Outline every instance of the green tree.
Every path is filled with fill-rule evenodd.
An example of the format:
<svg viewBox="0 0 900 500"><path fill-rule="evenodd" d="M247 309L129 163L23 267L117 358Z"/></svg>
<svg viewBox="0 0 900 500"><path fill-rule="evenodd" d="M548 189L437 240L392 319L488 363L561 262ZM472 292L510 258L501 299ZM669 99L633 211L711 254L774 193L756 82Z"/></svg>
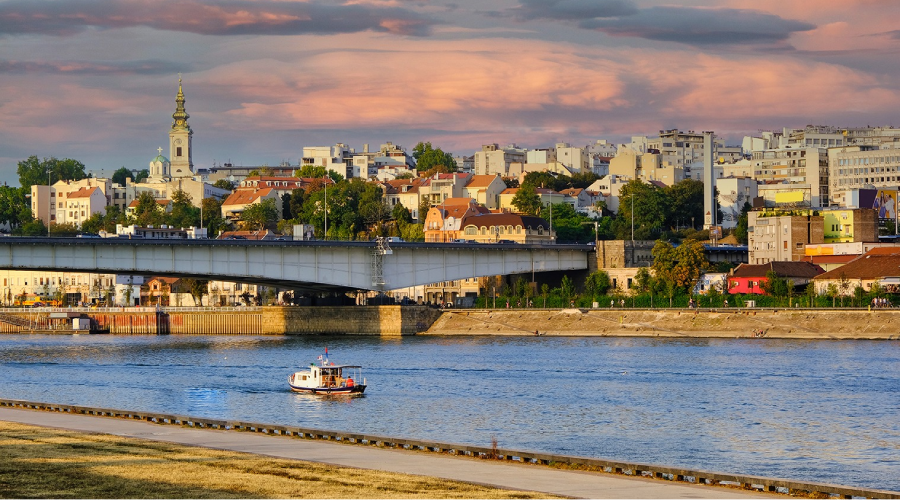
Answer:
<svg viewBox="0 0 900 500"><path fill-rule="evenodd" d="M704 221L704 185L702 181L691 179L686 179L662 189L662 194L668 199L668 203L669 210L667 214L668 218L665 223L666 226L674 228L679 225L679 221L696 220Z"/></svg>
<svg viewBox="0 0 900 500"><path fill-rule="evenodd" d="M568 275L564 275L561 280L560 289L560 294L564 301L564 307L569 305L570 300L575 296L575 289L574 285Z"/></svg>
<svg viewBox="0 0 900 500"><path fill-rule="evenodd" d="M418 214L417 223L423 224L432 205L426 197L421 197L420 200Z"/></svg>
<svg viewBox="0 0 900 500"><path fill-rule="evenodd" d="M84 164L77 160L71 159L58 159L54 157L39 160L36 156L32 156L27 159L19 162L17 170L21 187L30 191L32 185L48 185L48 182L55 182L61 180L79 180L86 177Z"/></svg>
<svg viewBox="0 0 900 500"><path fill-rule="evenodd" d="M413 156L416 161L416 169L421 172L426 172L437 166L444 166L448 172L455 172L457 169L457 164L450 153L446 153L439 148L433 148L431 142L419 142L413 149Z"/></svg>
<svg viewBox="0 0 900 500"><path fill-rule="evenodd" d="M604 295L611 287L611 280L609 275L606 271L598 270L588 275L585 280L584 287L585 293L591 297L592 301L596 301L598 295Z"/></svg>
<svg viewBox="0 0 900 500"><path fill-rule="evenodd" d="M227 179L219 179L213 183L213 187L221 189L225 189L231 191L235 190L235 184Z"/></svg>
<svg viewBox="0 0 900 500"><path fill-rule="evenodd" d="M174 192L172 196L172 210L165 218L171 226L184 228L189 227L197 227L200 223L200 211L199 207L195 207L192 202L192 197L184 191L179 189Z"/></svg>
<svg viewBox="0 0 900 500"><path fill-rule="evenodd" d="M290 218L297 219L303 211L303 206L307 196L307 192L303 189L297 188L290 193L289 208Z"/></svg>
<svg viewBox="0 0 900 500"><path fill-rule="evenodd" d="M123 166L115 171L112 176L111 179L112 182L120 185L121 186L125 186L128 178L133 178L133 175L130 170L129 170Z"/></svg>
<svg viewBox="0 0 900 500"><path fill-rule="evenodd" d="M670 213L669 203L664 193L654 185L644 183L638 180L628 182L620 191L619 200L619 208L614 225L615 234L618 239L631 239L632 229L633 224L634 239L641 240L651 239L662 232Z"/></svg>
<svg viewBox="0 0 900 500"><path fill-rule="evenodd" d="M202 226L205 227L210 238L215 238L218 233L227 227L228 221L222 217L221 210L221 201L213 197L205 198L201 201Z"/></svg>
<svg viewBox="0 0 900 500"><path fill-rule="evenodd" d="M525 176L519 187L521 188L529 185L535 188L541 188L550 189L555 191L559 191L568 187L568 177L555 175L549 172L528 172Z"/></svg>
<svg viewBox="0 0 900 500"><path fill-rule="evenodd" d="M41 220L32 218L24 222L17 228L13 232L14 235L23 236L47 236L47 228Z"/></svg>
<svg viewBox="0 0 900 500"><path fill-rule="evenodd" d="M139 171L138 171L134 179L135 184L136 183L140 183L147 179L149 176L149 170L147 169L143 169Z"/></svg>
<svg viewBox="0 0 900 500"><path fill-rule="evenodd" d="M207 294L209 281L208 280L192 279L184 279L184 284L189 291L194 302L194 306L202 306L202 297Z"/></svg>
<svg viewBox="0 0 900 500"><path fill-rule="evenodd" d="M670 300L677 291L690 292L702 274L708 266L703 245L695 240L686 240L676 248L666 241L658 240L651 253L654 258L653 269L655 277L670 294Z"/></svg>
<svg viewBox="0 0 900 500"><path fill-rule="evenodd" d="M7 186L0 186L0 224L7 224L13 228L17 227L25 221L30 220L31 216L29 205L25 197L26 192L24 188L18 188Z"/></svg>
<svg viewBox="0 0 900 500"><path fill-rule="evenodd" d="M552 221L552 225L553 229L556 234L556 239L561 242L585 242L594 240L593 231L593 224L588 225L582 224L585 222L593 222L590 218L575 211L573 207L566 203L560 203L549 206L542 207L539 214L545 220Z"/></svg>
<svg viewBox="0 0 900 500"><path fill-rule="evenodd" d="M241 222L245 230L253 230L274 229L278 220L278 209L276 200L272 198L261 201L260 203L255 203L245 208L241 215Z"/></svg>
<svg viewBox="0 0 900 500"><path fill-rule="evenodd" d="M734 230L733 234L740 244L746 245L748 242L748 224L749 218L748 213L752 208L749 202L745 202L740 213L737 224Z"/></svg>
<svg viewBox="0 0 900 500"><path fill-rule="evenodd" d="M326 170L325 166L307 165L303 165L301 168L295 171L294 176L306 179L314 179L327 177L336 183L345 179L340 174L332 170Z"/></svg>
<svg viewBox="0 0 900 500"><path fill-rule="evenodd" d="M49 230L49 236L54 237L72 237L76 235L80 232L77 226L73 223L55 223L50 225Z"/></svg>
<svg viewBox="0 0 900 500"><path fill-rule="evenodd" d="M401 224L408 224L412 223L412 217L410 212L403 204L397 203L393 208L391 214L394 220Z"/></svg>
<svg viewBox="0 0 900 500"><path fill-rule="evenodd" d="M149 191L143 191L138 195L137 204L134 210L134 222L140 226L158 225L163 223L165 215L163 210Z"/></svg>
<svg viewBox="0 0 900 500"><path fill-rule="evenodd" d="M537 193L535 187L532 185L528 184L519 188L512 200L512 205L521 213L529 215L537 215L540 211L542 205L540 197Z"/></svg>

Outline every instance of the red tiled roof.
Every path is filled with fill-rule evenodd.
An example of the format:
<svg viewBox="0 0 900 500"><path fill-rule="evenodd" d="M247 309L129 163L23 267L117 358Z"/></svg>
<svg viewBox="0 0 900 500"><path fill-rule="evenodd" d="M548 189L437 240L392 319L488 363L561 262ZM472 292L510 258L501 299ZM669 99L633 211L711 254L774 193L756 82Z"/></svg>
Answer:
<svg viewBox="0 0 900 500"><path fill-rule="evenodd" d="M805 256L799 260L805 262L809 262L815 264L832 264L847 263L859 257L859 255L853 254L847 255L825 255Z"/></svg>
<svg viewBox="0 0 900 500"><path fill-rule="evenodd" d="M237 190L227 197L222 203L223 206L238 205L245 205L251 203L260 198L268 195L274 190L271 188L262 188L253 191L247 190Z"/></svg>
<svg viewBox="0 0 900 500"><path fill-rule="evenodd" d="M816 277L820 280L855 279L871 280L888 277L900 277L900 253L894 253L886 254L881 252L888 248L878 248L871 251L838 268Z"/></svg>
<svg viewBox="0 0 900 500"><path fill-rule="evenodd" d="M822 274L825 271L817 265L808 262L790 261L786 262L782 261L774 261L766 264L754 265L742 263L732 271L731 276L736 277L763 277L770 271L774 271L777 276L783 278L812 278Z"/></svg>
<svg viewBox="0 0 900 500"><path fill-rule="evenodd" d="M466 187L469 188L487 187L498 177L495 175L474 175L467 184Z"/></svg>
<svg viewBox="0 0 900 500"><path fill-rule="evenodd" d="M86 187L78 190L68 195L68 199L75 198L90 198L95 191L99 190L99 187Z"/></svg>

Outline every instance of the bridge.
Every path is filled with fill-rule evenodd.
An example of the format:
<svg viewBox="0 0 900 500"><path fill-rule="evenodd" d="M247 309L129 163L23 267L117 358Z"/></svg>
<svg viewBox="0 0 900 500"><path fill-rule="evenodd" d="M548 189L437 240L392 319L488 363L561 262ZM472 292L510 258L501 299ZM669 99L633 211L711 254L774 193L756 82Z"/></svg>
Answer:
<svg viewBox="0 0 900 500"><path fill-rule="evenodd" d="M364 290L388 290L475 277L587 269L589 254L594 248L587 245L543 245L444 243L390 243L390 247L375 242L347 241L274 241L104 238L46 238L0 237L0 269L103 273L109 274L177 277L253 283L313 292Z"/></svg>

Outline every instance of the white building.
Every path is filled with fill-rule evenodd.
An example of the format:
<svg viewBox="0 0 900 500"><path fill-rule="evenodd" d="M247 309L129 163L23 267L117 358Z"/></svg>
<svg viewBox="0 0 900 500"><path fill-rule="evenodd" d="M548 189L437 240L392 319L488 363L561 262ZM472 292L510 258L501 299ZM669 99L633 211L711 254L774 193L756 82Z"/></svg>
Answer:
<svg viewBox="0 0 900 500"><path fill-rule="evenodd" d="M525 150L518 148L514 145L502 149L496 143L482 146L482 150L475 153L474 166L476 175L498 175L505 177L509 175L510 164L514 162L521 163L525 163L526 158L526 154Z"/></svg>

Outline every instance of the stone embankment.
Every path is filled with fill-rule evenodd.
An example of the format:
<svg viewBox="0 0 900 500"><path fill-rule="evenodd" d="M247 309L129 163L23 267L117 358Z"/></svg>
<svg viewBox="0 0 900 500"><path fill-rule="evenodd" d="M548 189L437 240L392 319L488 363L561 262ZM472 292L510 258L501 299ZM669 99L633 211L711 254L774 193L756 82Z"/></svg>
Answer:
<svg viewBox="0 0 900 500"><path fill-rule="evenodd" d="M463 310L447 311L424 333L435 335L534 335L536 331L541 335L558 336L609 336L632 337L706 338L757 337L795 339L881 339L900 340L900 310L887 309L879 310L741 309L693 310L593 309L531 310L519 309L497 310Z"/></svg>

